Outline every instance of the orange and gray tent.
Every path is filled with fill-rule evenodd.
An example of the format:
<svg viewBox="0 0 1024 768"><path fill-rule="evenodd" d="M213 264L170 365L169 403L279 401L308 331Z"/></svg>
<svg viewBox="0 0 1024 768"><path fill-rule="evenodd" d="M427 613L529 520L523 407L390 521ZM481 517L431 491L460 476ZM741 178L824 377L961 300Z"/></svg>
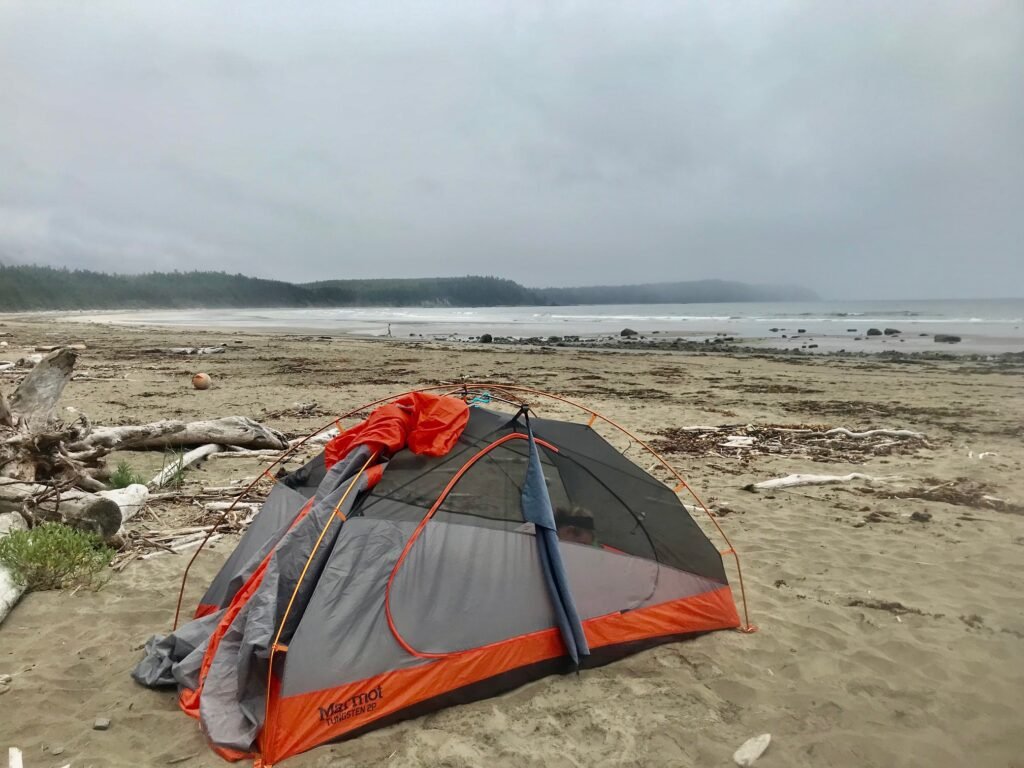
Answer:
<svg viewBox="0 0 1024 768"><path fill-rule="evenodd" d="M214 749L228 759L254 758L267 766L310 748L444 707L495 695L544 676L602 665L647 647L741 624L720 555L673 490L625 457L590 425L539 418L524 406L513 412L467 403L470 397L413 393L374 410L365 421L335 437L320 456L277 481L258 514L206 592L192 621L150 641L133 677L147 686L178 686L180 707L197 719ZM575 542L559 539L559 521L587 532Z"/></svg>

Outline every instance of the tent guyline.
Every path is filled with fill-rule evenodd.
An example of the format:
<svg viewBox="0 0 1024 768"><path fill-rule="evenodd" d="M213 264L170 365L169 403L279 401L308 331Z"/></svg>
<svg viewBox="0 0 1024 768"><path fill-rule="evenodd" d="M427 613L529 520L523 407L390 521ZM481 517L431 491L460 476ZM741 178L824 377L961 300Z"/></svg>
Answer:
<svg viewBox="0 0 1024 768"><path fill-rule="evenodd" d="M265 476L320 432L339 427L320 453L292 472L280 472L260 509L186 621L178 622L189 566L182 580L173 632L151 638L132 677L148 687L175 686L182 711L199 720L212 749L229 760L250 759L265 767L308 749L445 707L492 696L545 676L604 665L648 647L722 629L753 629L739 616L722 557L736 552L712 516L727 545L722 552L712 544L679 497L685 489L711 514L681 476L637 436L601 414L558 395L508 384L439 385L380 399L340 416L295 444L264 471ZM631 461L593 428L600 419L655 456L679 483L674 489ZM540 417L528 401L543 397L565 403L590 415L587 423ZM364 419L346 430L340 421L358 413Z"/></svg>

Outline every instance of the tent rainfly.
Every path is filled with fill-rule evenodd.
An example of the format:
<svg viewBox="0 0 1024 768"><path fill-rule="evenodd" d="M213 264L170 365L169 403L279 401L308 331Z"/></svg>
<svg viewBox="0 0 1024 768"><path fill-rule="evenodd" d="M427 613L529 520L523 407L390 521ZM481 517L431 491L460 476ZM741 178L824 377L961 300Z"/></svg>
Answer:
<svg viewBox="0 0 1024 768"><path fill-rule="evenodd" d="M524 404L514 413L495 409L489 397L464 390L456 394L409 393L375 409L366 420L336 436L314 460L278 480L255 519L208 588L191 621L150 641L133 677L146 686L177 686L180 708L199 720L212 747L226 759L253 759L266 767L313 747L441 708L492 696L544 676L603 665L639 650L699 633L741 626L719 551L690 516L675 492L623 456L590 425L539 418Z"/></svg>

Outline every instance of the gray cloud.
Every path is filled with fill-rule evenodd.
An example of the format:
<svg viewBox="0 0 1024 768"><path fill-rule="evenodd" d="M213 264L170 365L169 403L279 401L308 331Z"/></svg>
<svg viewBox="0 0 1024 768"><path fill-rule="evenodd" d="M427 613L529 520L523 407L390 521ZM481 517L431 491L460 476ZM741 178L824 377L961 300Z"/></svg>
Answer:
<svg viewBox="0 0 1024 768"><path fill-rule="evenodd" d="M1024 4L1014 0L872 2L602 3L330 3L214 2L181 4L96 2L4 3L0 13L0 259L119 270L214 268L289 279L494 273L537 286L717 277L803 283L835 297L987 296L1024 293Z"/></svg>

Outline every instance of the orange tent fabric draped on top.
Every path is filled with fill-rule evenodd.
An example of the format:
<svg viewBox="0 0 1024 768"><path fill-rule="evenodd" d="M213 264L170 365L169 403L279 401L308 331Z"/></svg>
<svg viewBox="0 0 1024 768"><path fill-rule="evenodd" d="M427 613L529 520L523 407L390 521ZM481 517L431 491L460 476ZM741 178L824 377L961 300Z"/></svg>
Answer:
<svg viewBox="0 0 1024 768"><path fill-rule="evenodd" d="M390 404L378 408L363 422L333 438L325 447L325 464L328 469L349 453L355 446L364 445L373 451L392 454L404 447L417 455L442 456L448 453L459 438L469 419L469 408L463 400L426 393L411 393Z"/></svg>

